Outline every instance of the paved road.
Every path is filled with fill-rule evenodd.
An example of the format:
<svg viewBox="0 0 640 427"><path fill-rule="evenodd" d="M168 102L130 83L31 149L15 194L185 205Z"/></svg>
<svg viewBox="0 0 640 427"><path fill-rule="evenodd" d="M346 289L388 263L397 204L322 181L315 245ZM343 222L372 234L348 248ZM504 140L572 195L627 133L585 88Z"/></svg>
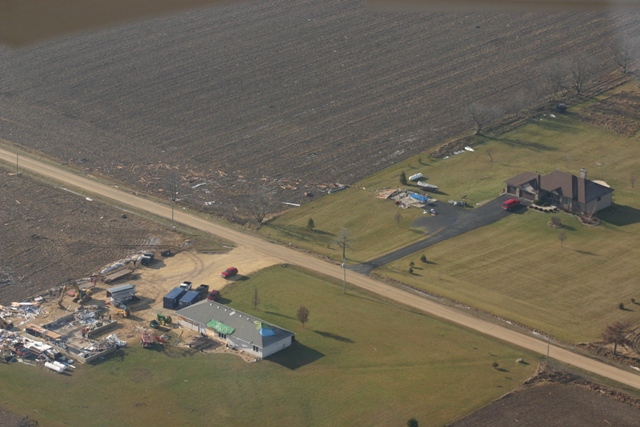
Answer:
<svg viewBox="0 0 640 427"><path fill-rule="evenodd" d="M347 275L349 283L405 305L440 318L543 355L547 353L547 343L531 336L516 332L496 324L481 320L461 311L441 305L433 301L401 289L390 286L363 275L351 272ZM226 227L220 224L177 210L174 217L177 221L189 226L251 248L266 255L279 258L284 262L302 266L311 270L342 280L343 274L341 267L282 246L272 244L263 240ZM21 156L20 161L21 167L67 186L114 200L120 203L166 218L172 217L170 207L131 194L121 190L72 173L55 166ZM636 388L640 390L640 376L629 370L619 369L577 354L551 344L549 350L551 357L585 370ZM0 148L0 159L15 165L16 154Z"/></svg>
<svg viewBox="0 0 640 427"><path fill-rule="evenodd" d="M364 263L359 264L349 267L350 270L367 275L374 269L412 254L442 241L465 233L474 229L488 225L506 216L511 213L501 209L501 203L509 197L504 194L476 209L469 210L451 205L446 202L438 202L436 208L438 215L434 217L426 216L414 222L414 226L425 227L432 235L422 240Z"/></svg>

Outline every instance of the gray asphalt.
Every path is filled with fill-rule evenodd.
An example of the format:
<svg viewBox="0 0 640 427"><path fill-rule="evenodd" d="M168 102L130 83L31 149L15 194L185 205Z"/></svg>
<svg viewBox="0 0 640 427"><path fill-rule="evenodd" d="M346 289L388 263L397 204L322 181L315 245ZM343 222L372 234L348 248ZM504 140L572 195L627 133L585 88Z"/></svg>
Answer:
<svg viewBox="0 0 640 427"><path fill-rule="evenodd" d="M413 227L425 227L430 236L417 242L367 262L347 267L348 269L368 276L374 269L412 254L450 238L458 236L467 232L490 224L511 214L516 214L525 210L522 206L514 212L507 212L501 208L502 202L513 196L502 195L479 207L472 209L454 206L446 202L438 202L434 207L438 213L435 217L425 215L413 223Z"/></svg>

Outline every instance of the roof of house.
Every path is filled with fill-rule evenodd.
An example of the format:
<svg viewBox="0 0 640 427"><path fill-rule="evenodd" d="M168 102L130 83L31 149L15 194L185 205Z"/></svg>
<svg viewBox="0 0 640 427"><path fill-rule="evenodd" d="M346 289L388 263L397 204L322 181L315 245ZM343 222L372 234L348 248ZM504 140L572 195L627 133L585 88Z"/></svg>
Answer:
<svg viewBox="0 0 640 427"><path fill-rule="evenodd" d="M546 191L556 193L574 199L581 203L586 203L612 192L614 190L584 178L577 177L569 173L560 171L555 171L541 177L540 184L540 188Z"/></svg>
<svg viewBox="0 0 640 427"><path fill-rule="evenodd" d="M529 172L525 172L513 177L506 181L507 184L518 187L538 178L540 174Z"/></svg>
<svg viewBox="0 0 640 427"><path fill-rule="evenodd" d="M271 324L258 318L246 314L229 307L213 301L205 300L177 311L176 314L201 324L206 325L213 320L230 327L234 329L231 335L253 345L264 348L285 338L295 335L294 333Z"/></svg>

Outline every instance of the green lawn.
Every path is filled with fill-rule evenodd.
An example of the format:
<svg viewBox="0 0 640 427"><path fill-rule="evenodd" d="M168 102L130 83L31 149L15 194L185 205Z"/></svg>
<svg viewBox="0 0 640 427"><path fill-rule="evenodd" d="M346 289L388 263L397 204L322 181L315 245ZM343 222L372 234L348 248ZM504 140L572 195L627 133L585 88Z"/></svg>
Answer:
<svg viewBox="0 0 640 427"><path fill-rule="evenodd" d="M0 366L0 402L14 413L25 414L47 426L221 425L404 425L407 419L415 416L422 426L440 426L472 412L519 385L536 367L537 357L520 350L353 290L343 296L340 284L324 281L296 268L277 266L255 274L247 281L238 282L224 291L234 307L296 332L298 344L268 360L249 365L235 356L194 354L173 349L165 352L141 349L137 346L127 349L123 358L113 357L94 366L81 367L70 376L63 376L37 368L17 364ZM304 330L296 319L296 310L302 303L310 309L310 318ZM251 302L256 286L261 302L258 312L253 312ZM522 356L530 365L515 363ZM494 362L500 363L498 370L491 367Z"/></svg>
<svg viewBox="0 0 640 427"><path fill-rule="evenodd" d="M420 266L419 253L381 269L377 273L514 320L572 342L598 339L600 332L607 323L620 319L640 320L640 305L631 303L631 297L640 300L640 290L634 283L639 273L637 257L640 241L640 182L632 189L632 176L638 177L640 169L637 137L627 138L583 122L574 110L565 115L538 117L526 125L497 137L477 137L475 150L440 160L417 156L357 183L349 190L331 195L282 215L261 230L265 233L338 260L342 252L333 242L341 226L348 228L355 243L347 253L352 263L368 260L425 237L424 230L412 228L412 221L423 214L419 209L400 210L391 202L374 198L375 189L397 186L400 172L404 170L408 176L420 171L447 194L437 196L442 201L465 197L470 206L476 206L499 195L506 179L526 171L550 172L561 169L577 175L581 167L587 168L588 178L604 180L615 189L613 207L598 214L607 225L586 228L568 214L560 214L567 238L562 248L556 230L546 226L551 216L534 212L512 216L502 221L432 247L423 252L433 264ZM317 229L311 232L305 229L309 217L314 219ZM410 261L419 265L414 275L407 274ZM395 221L396 212L403 214L400 226ZM629 310L617 309L621 301Z"/></svg>
<svg viewBox="0 0 640 427"><path fill-rule="evenodd" d="M305 249L340 260L342 252L334 243L341 227L347 228L353 241L347 256L351 263L365 261L424 238L426 230L411 226L412 222L423 214L420 209L398 209L391 201L378 199L374 196L377 190L399 186L399 174L404 170L408 176L421 171L431 182L437 184L443 193L435 196L442 202L465 197L469 205L474 206L496 197L503 188L505 180L524 171L537 171L544 174L558 169L576 174L583 167L587 168L589 179L604 179L615 189L614 198L616 204L640 207L637 201L639 182L636 189L631 189L631 175L638 175L637 140L623 137L580 121L574 112L554 119L548 116L538 118L529 124L496 138L477 137L475 152L456 155L446 159L429 159L426 155L418 156L393 166L376 175L360 181L347 190L326 196L319 200L291 210L269 222L260 229L261 233L271 239L293 243ZM316 227L312 232L307 229L308 218L313 218ZM399 225L395 219L399 211L402 217Z"/></svg>
<svg viewBox="0 0 640 427"><path fill-rule="evenodd" d="M456 163L455 169L476 170L478 175L506 178L527 170L545 173L558 169L577 173L580 167L587 167L589 178L606 180L614 189L614 206L598 214L606 223L598 227L585 227L569 214L557 214L565 225L566 241L561 245L559 231L546 226L552 215L535 212L511 215L505 220L447 241L381 269L379 273L434 293L442 295L522 323L571 342L597 340L605 325L615 320L628 319L635 323L640 322L640 306L632 303L631 298L640 299L640 292L636 280L638 273L637 254L640 247L640 203L638 188L631 188L631 176L638 170L637 141L590 126L569 115L552 119L547 117L495 139L486 141L477 151L481 156L474 164L470 155L448 160ZM419 265L413 275L408 274L408 265L412 261ZM479 182L477 200L488 196ZM424 252L431 264L421 265L419 258ZM494 161L490 163L486 150L491 150ZM619 302L625 303L626 311L618 308Z"/></svg>

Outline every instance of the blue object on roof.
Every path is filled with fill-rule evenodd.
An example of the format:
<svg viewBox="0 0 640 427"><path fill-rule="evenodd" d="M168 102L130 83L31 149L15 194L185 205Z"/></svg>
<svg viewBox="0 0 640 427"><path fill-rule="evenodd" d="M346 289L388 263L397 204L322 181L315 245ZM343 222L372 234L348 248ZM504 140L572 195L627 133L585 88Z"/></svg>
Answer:
<svg viewBox="0 0 640 427"><path fill-rule="evenodd" d="M428 199L428 196L424 196L419 194L413 193L409 193L409 196L414 199L424 203L427 203Z"/></svg>
<svg viewBox="0 0 640 427"><path fill-rule="evenodd" d="M275 336L275 333L273 329L267 328L260 328L259 332L261 336L266 337L271 336Z"/></svg>

